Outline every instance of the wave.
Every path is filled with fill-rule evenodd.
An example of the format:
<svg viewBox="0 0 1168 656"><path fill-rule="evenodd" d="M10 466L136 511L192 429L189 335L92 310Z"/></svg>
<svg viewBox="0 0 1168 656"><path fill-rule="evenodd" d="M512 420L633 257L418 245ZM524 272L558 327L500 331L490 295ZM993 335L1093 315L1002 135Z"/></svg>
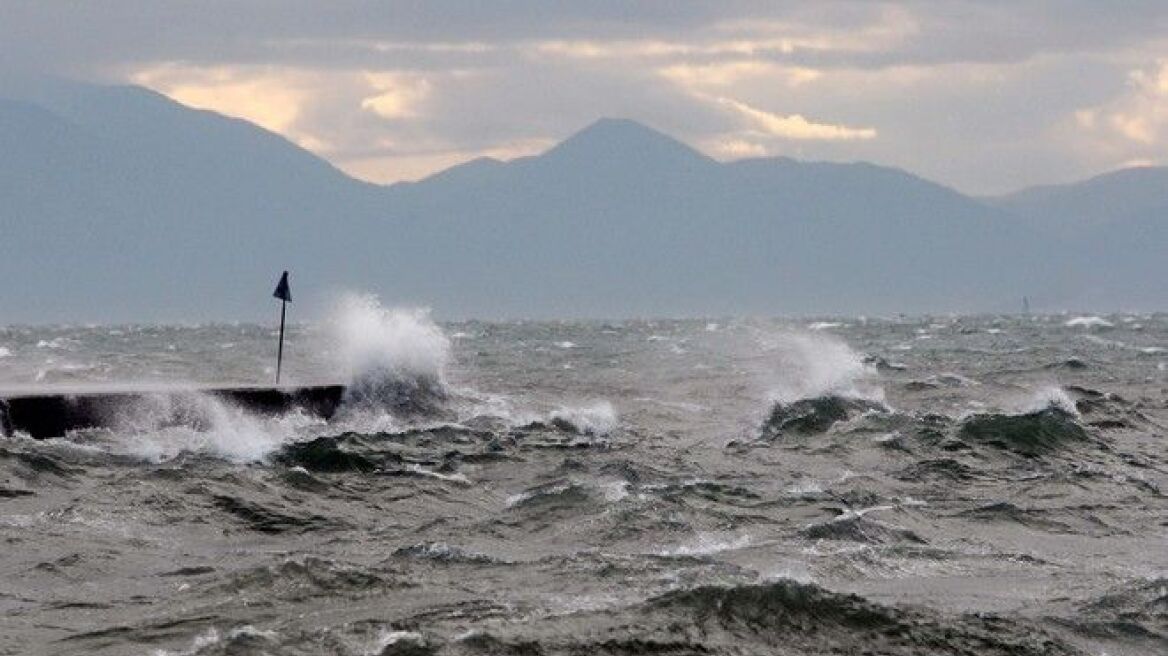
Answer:
<svg viewBox="0 0 1168 656"><path fill-rule="evenodd" d="M1049 405L1043 409L1017 414L989 413L972 415L961 423L958 434L962 439L991 446L1030 457L1036 457L1065 447L1072 442L1087 442L1090 438L1086 431L1077 421L1077 416L1058 405Z"/></svg>
<svg viewBox="0 0 1168 656"><path fill-rule="evenodd" d="M234 517L251 530L262 533L273 534L313 531L337 526L339 524L326 516L302 513L290 510L279 509L231 495L217 494L211 496L214 507Z"/></svg>
<svg viewBox="0 0 1168 656"><path fill-rule="evenodd" d="M393 557L435 561L447 563L485 564L502 564L506 562L486 554L466 549L443 542L425 542L399 548L393 552Z"/></svg>
<svg viewBox="0 0 1168 656"><path fill-rule="evenodd" d="M1099 316L1079 316L1070 319L1064 323L1065 326L1070 327L1095 328L1110 328L1114 326L1113 323Z"/></svg>
<svg viewBox="0 0 1168 656"><path fill-rule="evenodd" d="M590 405L562 407L549 413L549 420L551 425L561 430L585 436L605 437L614 431L618 424L618 416L612 404L607 401L600 401Z"/></svg>
<svg viewBox="0 0 1168 656"><path fill-rule="evenodd" d="M378 469L381 465L365 455L356 453L343 447L340 439L333 437L320 437L307 442L294 443L284 446L282 450L272 458L275 462L294 467L302 467L307 471L332 473L347 472L356 472L367 473Z"/></svg>
<svg viewBox="0 0 1168 656"><path fill-rule="evenodd" d="M871 544L909 543L918 544L927 544L926 540L909 529L893 526L873 520L866 519L863 513L849 512L831 520L811 525L799 531L799 535L807 539L849 541Z"/></svg>
<svg viewBox="0 0 1168 656"><path fill-rule="evenodd" d="M708 586L671 592L651 599L634 610L642 625L651 621L659 626L692 626L691 630L671 634L675 640L686 640L685 646L664 653L750 652L819 653L827 649L841 653L877 652L891 654L953 654L976 653L989 656L1049 656L1079 653L1074 648L1035 628L1003 618L977 615L945 616L935 612L877 604L857 595L832 592L814 584L782 579L771 583L728 587ZM619 613L626 618L632 613L626 610Z"/></svg>
<svg viewBox="0 0 1168 656"><path fill-rule="evenodd" d="M321 426L324 421L301 412L293 412L276 416L258 415L215 396L198 392L160 393L142 395L117 409L108 439L112 440L111 453L127 455L154 462L162 462L173 459L184 453L204 454L224 458L237 463L261 462L304 429Z"/></svg>
<svg viewBox="0 0 1168 656"><path fill-rule="evenodd" d="M887 412L888 408L884 404L860 398L851 398L834 395L803 399L788 403L780 402L775 403L762 428L762 439L772 440L789 435L804 436L825 433L835 424L861 413L870 411Z"/></svg>
<svg viewBox="0 0 1168 656"><path fill-rule="evenodd" d="M1114 638L1147 642L1149 647L1154 649L1168 643L1168 578L1161 576L1151 578L1137 579L1112 589L1097 597L1078 604L1076 616L1070 623L1078 631L1095 637Z"/></svg>
<svg viewBox="0 0 1168 656"><path fill-rule="evenodd" d="M769 340L764 345L776 359L772 372L769 397L774 403L789 403L803 399L833 396L882 402L884 398L884 391L877 383L877 368L839 339L823 334L788 333Z"/></svg>
<svg viewBox="0 0 1168 656"><path fill-rule="evenodd" d="M510 509L521 509L559 507L574 507L591 505L592 499L592 492L588 486L569 481L557 481L536 486L510 496L506 501L506 507Z"/></svg>
<svg viewBox="0 0 1168 656"><path fill-rule="evenodd" d="M312 556L287 559L277 565L253 567L234 574L226 581L214 586L218 590L225 591L242 598L257 596L264 598L273 596L294 601L343 594L351 596L383 590L411 587L411 583L397 577L390 571L373 571L360 566Z"/></svg>
<svg viewBox="0 0 1168 656"><path fill-rule="evenodd" d="M277 645L278 635L275 631L257 629L251 625L240 625L224 632L212 626L193 638L189 648L179 651L159 649L152 652L154 656L208 656L212 654L263 653Z"/></svg>
<svg viewBox="0 0 1168 656"><path fill-rule="evenodd" d="M401 415L431 415L440 412L449 395L445 372L451 356L451 342L429 316L428 311L419 309L389 309L382 307L376 297L371 295L346 294L341 300L330 324L340 355L341 364L349 380L342 409L347 412L390 412Z"/></svg>

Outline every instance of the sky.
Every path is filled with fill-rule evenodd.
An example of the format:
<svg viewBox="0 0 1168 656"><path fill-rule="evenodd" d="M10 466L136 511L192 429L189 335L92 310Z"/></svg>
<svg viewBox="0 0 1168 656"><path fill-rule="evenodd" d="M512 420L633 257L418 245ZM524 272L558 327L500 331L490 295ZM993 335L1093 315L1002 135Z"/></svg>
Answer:
<svg viewBox="0 0 1168 656"><path fill-rule="evenodd" d="M1068 182L1125 166L1168 163L1168 2L1135 0L983 1L654 2L498 0L379 2L285 0L64 2L0 1L0 74L51 74L93 82L141 84L189 105L244 118L283 135L358 178L385 183L418 178L481 155L505 159L538 153L600 117L627 117L662 130L721 160L778 155L812 160L865 161L896 166L973 194L1001 194L1031 185Z"/></svg>

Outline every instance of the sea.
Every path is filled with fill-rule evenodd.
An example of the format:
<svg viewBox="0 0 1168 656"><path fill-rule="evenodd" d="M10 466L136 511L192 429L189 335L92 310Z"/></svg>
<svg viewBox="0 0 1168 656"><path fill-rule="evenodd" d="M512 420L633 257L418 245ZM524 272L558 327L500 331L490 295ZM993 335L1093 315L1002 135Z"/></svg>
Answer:
<svg viewBox="0 0 1168 656"><path fill-rule="evenodd" d="M350 389L339 412L328 421L299 412L264 417L193 390L206 385L271 385L275 371L277 328L250 324L11 326L0 328L0 395L134 388L152 400L101 427L41 441L19 434L0 441L0 653L173 656L290 654L395 655L777 654L1168 655L1168 314L1147 314L585 321L436 322L424 311L385 307L369 296L350 296L320 320L289 326L282 384L345 383Z"/></svg>

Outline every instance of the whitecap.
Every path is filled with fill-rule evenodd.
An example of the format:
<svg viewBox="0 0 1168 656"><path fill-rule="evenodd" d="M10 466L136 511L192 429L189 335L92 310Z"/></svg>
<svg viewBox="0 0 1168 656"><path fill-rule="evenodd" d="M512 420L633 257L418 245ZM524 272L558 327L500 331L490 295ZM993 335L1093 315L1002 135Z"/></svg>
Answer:
<svg viewBox="0 0 1168 656"><path fill-rule="evenodd" d="M1077 418L1079 414L1074 401L1062 387L1051 385L1036 390L1030 398L1019 408L1024 412L1034 412L1054 408L1061 410Z"/></svg>
<svg viewBox="0 0 1168 656"><path fill-rule="evenodd" d="M1098 316L1079 316L1068 320L1064 325L1068 327L1099 328L1113 327L1112 323Z"/></svg>
<svg viewBox="0 0 1168 656"><path fill-rule="evenodd" d="M729 536L702 532L697 534L692 541L658 551L658 555L670 557L683 556L700 556L744 548L750 545L752 539L747 533L735 536Z"/></svg>
<svg viewBox="0 0 1168 656"><path fill-rule="evenodd" d="M771 382L769 397L770 402L789 403L804 399L833 395L884 402L884 391L876 382L879 374L874 367L865 363L863 357L839 339L822 333L790 333L778 337L771 346L777 357Z"/></svg>
<svg viewBox="0 0 1168 656"><path fill-rule="evenodd" d="M612 404L607 401L600 401L590 405L562 407L550 413L549 418L553 424L564 426L582 435L588 435L602 437L606 436L615 430L618 424L618 416Z"/></svg>
<svg viewBox="0 0 1168 656"><path fill-rule="evenodd" d="M434 478L438 480L469 486L473 483L464 475L460 473L449 474L445 474L427 469L417 464L410 464L405 467L405 471L425 477Z"/></svg>

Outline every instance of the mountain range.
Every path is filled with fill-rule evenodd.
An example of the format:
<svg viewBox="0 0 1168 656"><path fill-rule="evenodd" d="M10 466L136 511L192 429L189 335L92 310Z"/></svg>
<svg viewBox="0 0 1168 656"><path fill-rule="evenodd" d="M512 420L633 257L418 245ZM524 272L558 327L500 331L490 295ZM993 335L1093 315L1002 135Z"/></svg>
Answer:
<svg viewBox="0 0 1168 656"><path fill-rule="evenodd" d="M322 301L343 288L376 292L387 302L431 306L440 317L539 318L962 312L1015 312L1027 295L1036 311L1168 308L1168 168L1121 169L1077 184L1037 187L995 198L972 197L898 169L863 163L804 162L782 157L719 162L660 132L630 120L601 119L540 155L507 161L476 159L414 183L384 186L358 181L289 141L248 122L190 108L143 88L41 80L0 85L0 281L0 322L150 321L265 318L272 284L282 269L292 270L294 295Z"/></svg>

